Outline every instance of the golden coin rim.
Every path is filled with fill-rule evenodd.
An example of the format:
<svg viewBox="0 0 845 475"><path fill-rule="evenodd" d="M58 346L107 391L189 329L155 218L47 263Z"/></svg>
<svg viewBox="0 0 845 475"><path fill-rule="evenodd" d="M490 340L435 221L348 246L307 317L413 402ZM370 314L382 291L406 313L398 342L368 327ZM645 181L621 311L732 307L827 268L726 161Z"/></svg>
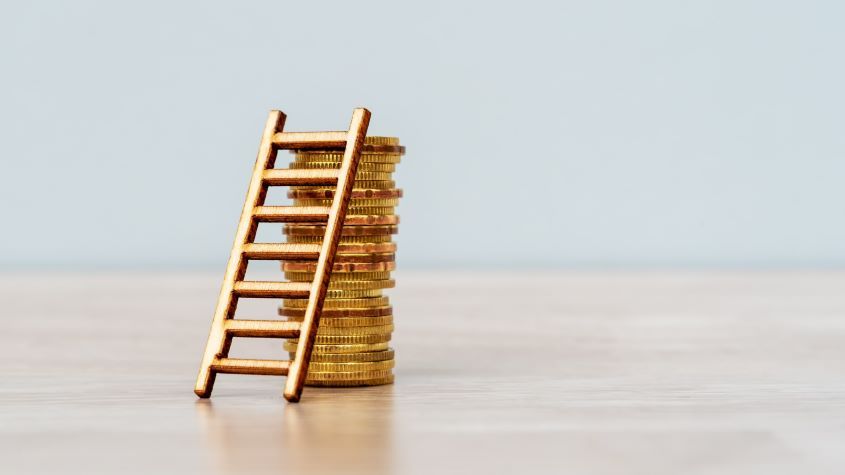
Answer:
<svg viewBox="0 0 845 475"><path fill-rule="evenodd" d="M316 381L327 381L338 380L342 381L349 380L356 381L361 380L374 379L386 377L393 373L391 369L386 369L384 370L377 370L353 372L316 372L308 371L307 380Z"/></svg>
<svg viewBox="0 0 845 475"><path fill-rule="evenodd" d="M342 162L335 162L309 161L296 160L289 165L289 169L339 169ZM365 162L367 161L358 163L358 172L370 172L393 173L396 169L396 163Z"/></svg>
<svg viewBox="0 0 845 475"><path fill-rule="evenodd" d="M383 280L344 280L340 281L334 280L329 282L329 290L346 292L351 291L360 291L381 290L395 287L395 279L385 279ZM313 279L306 281L292 281L295 282L311 282Z"/></svg>
<svg viewBox="0 0 845 475"><path fill-rule="evenodd" d="M398 233L398 225L375 225L373 226L343 226L341 237L353 237L390 236ZM325 226L313 225L298 225L286 224L283 228L283 234L290 236L314 236L322 238L325 234Z"/></svg>
<svg viewBox="0 0 845 475"><path fill-rule="evenodd" d="M327 292L327 298L340 299L370 298L380 297L383 296L382 289L349 290L347 289L333 289L329 288Z"/></svg>
<svg viewBox="0 0 845 475"><path fill-rule="evenodd" d="M359 198L351 198L347 207L354 208L381 207L393 207L399 205L400 198L370 198L363 197ZM309 198L297 198L293 200L295 206L331 206L333 199Z"/></svg>
<svg viewBox="0 0 845 475"><path fill-rule="evenodd" d="M355 353L374 352L386 350L390 347L388 342L378 342L380 343L366 344L336 345L337 344L315 344L313 348L313 354L346 354ZM296 345L288 340L283 344L285 351L292 352L296 352Z"/></svg>
<svg viewBox="0 0 845 475"><path fill-rule="evenodd" d="M385 378L379 378L366 380L348 381L323 381L319 380L313 381L306 379L305 384L307 386L317 388L348 388L361 387L376 386L394 384L395 380L395 376L392 374Z"/></svg>
<svg viewBox="0 0 845 475"><path fill-rule="evenodd" d="M310 375L312 371L316 373L341 373L356 372L385 371L395 368L395 359L384 360L363 362L344 362L340 363L334 362L328 362L310 361L308 372Z"/></svg>
<svg viewBox="0 0 845 475"><path fill-rule="evenodd" d="M373 271L365 272L332 273L330 279L331 282L370 280L389 280L391 276L391 271ZM285 270L284 275L287 280L303 282L308 281L313 281L315 276L315 272L303 271L291 271Z"/></svg>
<svg viewBox="0 0 845 475"><path fill-rule="evenodd" d="M331 317L321 316L318 332L325 328L352 328L381 327L393 325L393 315L382 315L384 316L364 317L339 317L335 318ZM294 317L288 316L285 321L301 323L305 317L298 316Z"/></svg>
<svg viewBox="0 0 845 475"><path fill-rule="evenodd" d="M404 193L403 189L399 188L385 189L365 189L355 188L352 192L352 199L365 199L374 198L385 199L402 198ZM288 190L287 197L293 199L333 199L335 189L323 188L316 188L311 190Z"/></svg>
<svg viewBox="0 0 845 475"><path fill-rule="evenodd" d="M348 308L338 309L324 308L322 314L324 318L338 319L370 318L375 317L392 316L393 308L389 305L381 307L357 308ZM281 305L278 309L279 316L292 317L304 317L306 307L294 308Z"/></svg>
<svg viewBox="0 0 845 475"><path fill-rule="evenodd" d="M394 324L389 324L370 326L338 326L324 325L322 319L318 331L317 336L352 336L375 335L384 335L394 332ZM293 322L296 320L288 320Z"/></svg>
<svg viewBox="0 0 845 475"><path fill-rule="evenodd" d="M385 343L390 341L392 337L392 333L387 333L383 334L351 335L317 335L315 342L315 344L326 345L341 345L364 344Z"/></svg>
<svg viewBox="0 0 845 475"><path fill-rule="evenodd" d="M355 221L361 219L361 216L392 216L396 215L396 207L389 207L375 206L373 207L349 207L347 211L348 213L347 217L344 221L344 225L369 225L370 223L363 224ZM383 223L386 224L398 224L396 223ZM371 223L375 225L380 223ZM398 220L398 215L396 219Z"/></svg>
<svg viewBox="0 0 845 475"><path fill-rule="evenodd" d="M329 290L344 291L355 291L378 290L386 289L395 287L395 279L383 279L379 280L363 279L337 280L332 279L329 284ZM291 282L305 283L312 282L313 278L305 280L296 280L286 277L287 280Z"/></svg>
<svg viewBox="0 0 845 475"><path fill-rule="evenodd" d="M392 241L392 235L376 235L374 236L343 236L340 238L339 249L343 249L344 245L395 245ZM321 243L323 235L287 235L287 242L294 243ZM347 249L338 252L342 254L362 254L362 251L355 251Z"/></svg>
<svg viewBox="0 0 845 475"><path fill-rule="evenodd" d="M395 351L391 348L380 351L349 353L312 353L311 361L328 362L337 362L341 363L348 362L364 362L390 360L395 359ZM291 359L295 358L295 353L289 353Z"/></svg>
<svg viewBox="0 0 845 475"><path fill-rule="evenodd" d="M367 308L372 308L389 306L389 298L385 296L370 298L349 298L345 299L339 298L327 298L324 302L323 309L344 309ZM309 299L283 299L283 306L291 308L306 308Z"/></svg>
<svg viewBox="0 0 845 475"><path fill-rule="evenodd" d="M385 262L365 262L361 263L345 262L335 262L332 271L334 275L350 273L352 274L364 272L384 272L389 273L395 270L396 266L395 260ZM283 262L281 269L286 272L316 272L316 263Z"/></svg>
<svg viewBox="0 0 845 475"><path fill-rule="evenodd" d="M362 214L356 214L347 215L344 221L344 225L396 225L400 223L400 216L393 214L380 213ZM371 208L369 209L351 209L348 211L379 211L375 208ZM396 210L391 210L392 212Z"/></svg>
<svg viewBox="0 0 845 475"><path fill-rule="evenodd" d="M393 136L378 136L374 135L365 137L365 144L370 145L383 145L400 146L400 138Z"/></svg>
<svg viewBox="0 0 845 475"><path fill-rule="evenodd" d="M310 153L306 154L300 153L294 155L292 160L289 161L289 166L294 167L302 166L304 167L324 165L338 169L342 161L343 154L328 154ZM392 168L401 163L401 155L391 154L362 154L358 165L377 166L388 166Z"/></svg>

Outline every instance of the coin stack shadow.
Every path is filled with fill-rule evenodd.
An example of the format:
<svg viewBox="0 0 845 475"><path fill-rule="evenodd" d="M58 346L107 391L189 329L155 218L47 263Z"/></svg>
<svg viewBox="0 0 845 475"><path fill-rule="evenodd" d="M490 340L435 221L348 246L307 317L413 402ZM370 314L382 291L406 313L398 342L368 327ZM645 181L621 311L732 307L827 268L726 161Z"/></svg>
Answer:
<svg viewBox="0 0 845 475"><path fill-rule="evenodd" d="M395 269L396 246L391 237L398 232L399 217L394 212L403 191L396 188L392 175L404 152L397 137L367 137L358 168L347 215L366 216L367 225L344 225L305 385L337 387L381 385L393 383L394 350L389 347L393 329L393 309L383 290L396 286L390 272ZM290 168L309 169L339 168L343 155L342 151L296 150ZM297 206L330 206L334 192L333 187L299 186L290 188L288 195ZM321 243L325 226L287 224L282 229L289 243ZM313 281L316 263L282 262L282 270L287 280L308 282ZM289 321L302 321L307 299L284 299L278 313ZM284 347L293 357L297 340L287 340Z"/></svg>

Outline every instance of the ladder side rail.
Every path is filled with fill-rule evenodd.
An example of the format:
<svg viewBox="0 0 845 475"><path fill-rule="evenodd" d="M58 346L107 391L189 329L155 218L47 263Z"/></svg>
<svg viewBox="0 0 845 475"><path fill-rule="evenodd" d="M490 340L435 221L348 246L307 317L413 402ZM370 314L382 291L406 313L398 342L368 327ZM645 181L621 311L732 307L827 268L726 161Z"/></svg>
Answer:
<svg viewBox="0 0 845 475"><path fill-rule="evenodd" d="M231 337L225 332L225 320L231 318L238 299L233 292L235 282L242 280L245 275L247 262L243 254L244 246L254 240L258 224L253 218L254 208L263 204L266 194L263 178L264 171L274 166L277 150L273 142L274 135L283 130L286 117L281 111L273 110L269 114L261 139L254 169L248 188L246 197L212 321L211 328L195 386L195 392L199 397L208 398L211 394L217 373L212 368L216 358L226 358L231 344Z"/></svg>
<svg viewBox="0 0 845 475"><path fill-rule="evenodd" d="M346 146L341 164L336 190L330 209L320 255L317 262L315 275L304 317L300 329L300 336L295 355L289 368L283 396L290 402L299 401L306 378L311 355L316 337L323 304L327 293L335 256L348 206L352 193L356 173L368 128L371 114L367 109L359 108L354 110L346 139Z"/></svg>

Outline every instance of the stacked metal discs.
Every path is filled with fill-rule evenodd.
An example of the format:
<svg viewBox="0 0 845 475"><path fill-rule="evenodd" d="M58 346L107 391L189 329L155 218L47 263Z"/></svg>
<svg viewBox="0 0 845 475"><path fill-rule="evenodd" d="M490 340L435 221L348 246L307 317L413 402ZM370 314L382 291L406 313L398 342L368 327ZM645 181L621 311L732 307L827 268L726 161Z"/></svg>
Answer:
<svg viewBox="0 0 845 475"><path fill-rule="evenodd" d="M399 217L394 213L403 191L396 188L392 175L404 152L397 137L367 137L359 165L347 215L366 216L367 225L344 225L309 369L305 385L339 387L389 384L393 382L394 350L389 345L393 330L393 309L383 291L396 285L390 274L395 268L396 245L391 237L398 232ZM290 168L313 169L339 168L344 153L336 151L297 150ZM334 188L303 186L291 188L288 194L297 206L330 206ZM324 226L290 224L283 227L288 243L320 243L325 230ZM282 262L286 280L308 282L313 281L316 264L312 263ZM279 310L279 314L292 321L302 321L307 300L285 299ZM298 340L288 340L284 349L293 355Z"/></svg>

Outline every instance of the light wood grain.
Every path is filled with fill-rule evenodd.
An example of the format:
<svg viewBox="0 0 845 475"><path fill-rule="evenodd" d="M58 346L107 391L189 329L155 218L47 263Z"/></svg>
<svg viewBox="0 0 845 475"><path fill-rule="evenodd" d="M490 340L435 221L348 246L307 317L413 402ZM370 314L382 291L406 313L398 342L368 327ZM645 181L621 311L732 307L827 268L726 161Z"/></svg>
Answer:
<svg viewBox="0 0 845 475"><path fill-rule="evenodd" d="M254 219L260 222L275 222L282 223L305 222L319 222L323 223L327 221L329 216L329 207L317 206L259 206L254 209L253 213Z"/></svg>
<svg viewBox="0 0 845 475"><path fill-rule="evenodd" d="M243 246L243 253L245 257L255 260L285 260L289 261L302 260L316 260L319 256L321 245L317 244L277 243L248 243Z"/></svg>
<svg viewBox="0 0 845 475"><path fill-rule="evenodd" d="M18 475L52 473L119 474L280 474L285 473L402 474L729 474L841 474L845 424L845 272L647 272L455 271L409 272L400 268L391 295L395 325L396 383L392 386L349 390L309 388L300 405L288 405L278 396L279 378L222 374L213 400L199 400L186 390L195 376L197 344L204 336L220 278L219 271L195 272L0 274L0 322L0 472ZM232 358L263 359L279 354L278 340L248 339Z"/></svg>
<svg viewBox="0 0 845 475"><path fill-rule="evenodd" d="M256 375L284 376L288 374L291 361L275 360L246 359L224 358L216 358L212 364L212 369L217 372L231 374Z"/></svg>
<svg viewBox="0 0 845 475"><path fill-rule="evenodd" d="M273 142L279 149L296 149L319 148L329 149L347 147L348 131L334 131L332 132L284 132L276 133L273 138Z"/></svg>
<svg viewBox="0 0 845 475"><path fill-rule="evenodd" d="M273 169L269 170L265 170L263 176L264 182L269 185L278 186L313 185L328 185L335 186L339 175L339 170L331 169Z"/></svg>
<svg viewBox="0 0 845 475"><path fill-rule="evenodd" d="M259 338L298 338L300 333L300 325L296 323L287 322L275 320L257 320L229 319L225 321L225 330L235 336Z"/></svg>

